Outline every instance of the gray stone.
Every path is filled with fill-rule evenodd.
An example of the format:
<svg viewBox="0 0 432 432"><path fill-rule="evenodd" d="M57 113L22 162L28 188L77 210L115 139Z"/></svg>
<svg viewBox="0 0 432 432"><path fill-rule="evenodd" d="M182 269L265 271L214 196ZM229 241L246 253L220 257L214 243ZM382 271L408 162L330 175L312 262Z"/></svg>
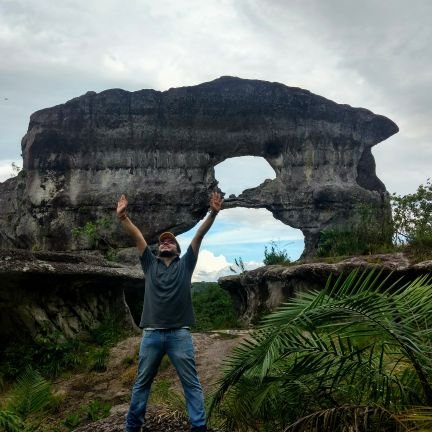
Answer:
<svg viewBox="0 0 432 432"><path fill-rule="evenodd" d="M140 291L143 297L144 283L142 271L115 264L93 256L50 252L32 252L21 250L1 250L0 255L0 343L4 347L9 341L48 335L58 334L68 337L73 337L84 331L92 329L108 319L115 320L120 327L132 331L138 331L125 300L124 289Z"/></svg>
<svg viewBox="0 0 432 432"><path fill-rule="evenodd" d="M402 252L396 254L384 254L352 257L335 264L330 264L322 262L307 263L287 266L277 265L266 266L237 275L223 277L218 280L219 285L229 293L238 317L243 324L248 325L256 321L263 315L273 310L289 299L295 296L298 292L316 289L320 291L324 288L329 277L337 277L342 274L347 274L353 270L368 271L372 270L380 271L383 277L390 276L391 281L400 280L407 282L423 275L432 273L432 260L411 264L408 259Z"/></svg>
<svg viewBox="0 0 432 432"><path fill-rule="evenodd" d="M190 427L189 423L183 414L178 412L169 412L166 408L154 406L150 406L147 410L145 426L143 427L142 432L190 432ZM124 428L125 418L128 408L125 404L120 406L112 408L110 416L106 418L75 429L74 432L123 432ZM221 432L219 429L209 428L209 432Z"/></svg>
<svg viewBox="0 0 432 432"><path fill-rule="evenodd" d="M39 248L45 250L77 250L94 247L72 238L71 229L105 217L112 218L113 224L106 235L116 247L132 246L115 221L114 212L119 194L126 193L130 202L129 213L151 244L155 243L159 234L167 229L179 234L193 227L207 212L209 193L217 188L213 166L228 158L247 155L264 157L275 171L276 177L225 201L225 207L265 208L284 223L301 230L305 236L305 255L314 255L320 231L326 228L349 224L358 219L358 203L366 203L374 209L378 220L389 219L390 209L385 185L376 177L371 147L397 132L398 128L391 120L364 109L341 105L302 89L269 82L228 77L191 87L175 88L167 91L143 90L132 92L116 89L99 93L89 92L64 104L38 111L31 116L28 130L22 141L24 169L17 177L0 184L0 248Z"/></svg>

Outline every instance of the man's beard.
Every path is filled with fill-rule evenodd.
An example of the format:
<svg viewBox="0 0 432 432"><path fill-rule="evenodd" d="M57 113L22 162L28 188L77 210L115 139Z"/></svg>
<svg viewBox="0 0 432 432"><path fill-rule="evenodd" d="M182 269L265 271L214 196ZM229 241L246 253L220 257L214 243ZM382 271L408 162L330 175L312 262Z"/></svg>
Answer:
<svg viewBox="0 0 432 432"><path fill-rule="evenodd" d="M174 251L167 250L163 250L159 252L159 257L173 257L177 256L177 253Z"/></svg>

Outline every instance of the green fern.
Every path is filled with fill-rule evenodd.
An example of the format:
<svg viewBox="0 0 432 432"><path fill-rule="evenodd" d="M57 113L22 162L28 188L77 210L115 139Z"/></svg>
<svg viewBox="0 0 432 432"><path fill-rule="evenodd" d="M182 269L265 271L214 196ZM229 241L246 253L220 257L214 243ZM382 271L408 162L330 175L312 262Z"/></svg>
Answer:
<svg viewBox="0 0 432 432"><path fill-rule="evenodd" d="M30 368L28 368L19 378L10 395L7 407L9 410L25 418L30 414L42 411L50 405L53 401L53 396L50 383L43 378L38 372Z"/></svg>

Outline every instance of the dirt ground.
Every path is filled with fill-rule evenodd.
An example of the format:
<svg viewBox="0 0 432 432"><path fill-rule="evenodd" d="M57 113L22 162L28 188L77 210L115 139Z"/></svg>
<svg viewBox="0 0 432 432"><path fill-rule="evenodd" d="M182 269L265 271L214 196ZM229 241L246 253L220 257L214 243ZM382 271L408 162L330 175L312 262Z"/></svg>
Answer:
<svg viewBox="0 0 432 432"><path fill-rule="evenodd" d="M131 388L135 377L138 353L141 337L129 337L119 343L111 349L106 371L79 374L64 378L55 383L55 392L62 397L66 414L79 412L80 407L95 400L108 401L112 406L109 418L82 426L75 430L79 432L93 431L98 432L118 432L123 431L124 417L127 411ZM205 393L209 393L221 375L222 363L233 349L247 336L247 331L238 331L233 330L222 332L193 333L198 373ZM169 412L164 404L163 397L159 395L155 402L150 401L146 423L146 431L189 431L189 426L181 414ZM174 369L168 362L163 362L162 368L155 381L155 386L160 381L169 382L169 391L181 395L181 386Z"/></svg>

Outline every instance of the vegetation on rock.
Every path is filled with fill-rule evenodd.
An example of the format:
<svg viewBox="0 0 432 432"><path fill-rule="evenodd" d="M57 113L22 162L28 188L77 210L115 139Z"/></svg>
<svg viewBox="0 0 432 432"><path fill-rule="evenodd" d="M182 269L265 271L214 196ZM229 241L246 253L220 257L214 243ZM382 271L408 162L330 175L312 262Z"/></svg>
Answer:
<svg viewBox="0 0 432 432"><path fill-rule="evenodd" d="M43 337L37 337L34 341L20 342L8 346L1 351L0 370L0 376L3 386L19 378L24 373L29 365L37 365L38 371L46 378L55 378L65 371L92 370L103 370L108 356L107 349L126 336L125 331L117 325L115 320L108 318L104 323L89 332L86 338L67 338L59 333Z"/></svg>
<svg viewBox="0 0 432 432"><path fill-rule="evenodd" d="M232 273L236 273L241 274L245 273L246 269L244 262L242 258L243 257L239 257L234 259L234 265L229 267L229 268Z"/></svg>
<svg viewBox="0 0 432 432"><path fill-rule="evenodd" d="M291 261L289 257L288 253L285 249L281 249L275 241L270 241L270 247L265 246L264 253L264 259L263 261L264 265L285 264L289 264Z"/></svg>
<svg viewBox="0 0 432 432"><path fill-rule="evenodd" d="M429 178L425 185L421 184L415 193L404 196L393 194L392 199L393 214L394 240L394 244L406 244L411 248L418 251L427 251L432 252L432 184Z"/></svg>
<svg viewBox="0 0 432 432"><path fill-rule="evenodd" d="M359 203L357 207L359 219L357 223L347 227L328 229L321 232L317 253L318 257L357 255L362 255L376 253L388 252L392 250L392 238L393 228L390 220L381 220L377 219L374 209L363 203Z"/></svg>
<svg viewBox="0 0 432 432"><path fill-rule="evenodd" d="M72 236L77 239L82 238L87 240L90 248L100 249L105 252L106 258L111 261L116 261L117 257L117 251L110 239L113 222L111 218L106 217L87 222L84 226L78 227L72 229Z"/></svg>
<svg viewBox="0 0 432 432"><path fill-rule="evenodd" d="M409 251L423 259L432 255L432 185L429 178L425 185L421 184L415 193L402 196L395 194L391 195L392 213L392 220L377 220L372 209L365 204L359 204L358 208L360 217L358 223L348 228L332 229L321 231L317 254L321 257L336 256L359 255L393 252L403 250Z"/></svg>

